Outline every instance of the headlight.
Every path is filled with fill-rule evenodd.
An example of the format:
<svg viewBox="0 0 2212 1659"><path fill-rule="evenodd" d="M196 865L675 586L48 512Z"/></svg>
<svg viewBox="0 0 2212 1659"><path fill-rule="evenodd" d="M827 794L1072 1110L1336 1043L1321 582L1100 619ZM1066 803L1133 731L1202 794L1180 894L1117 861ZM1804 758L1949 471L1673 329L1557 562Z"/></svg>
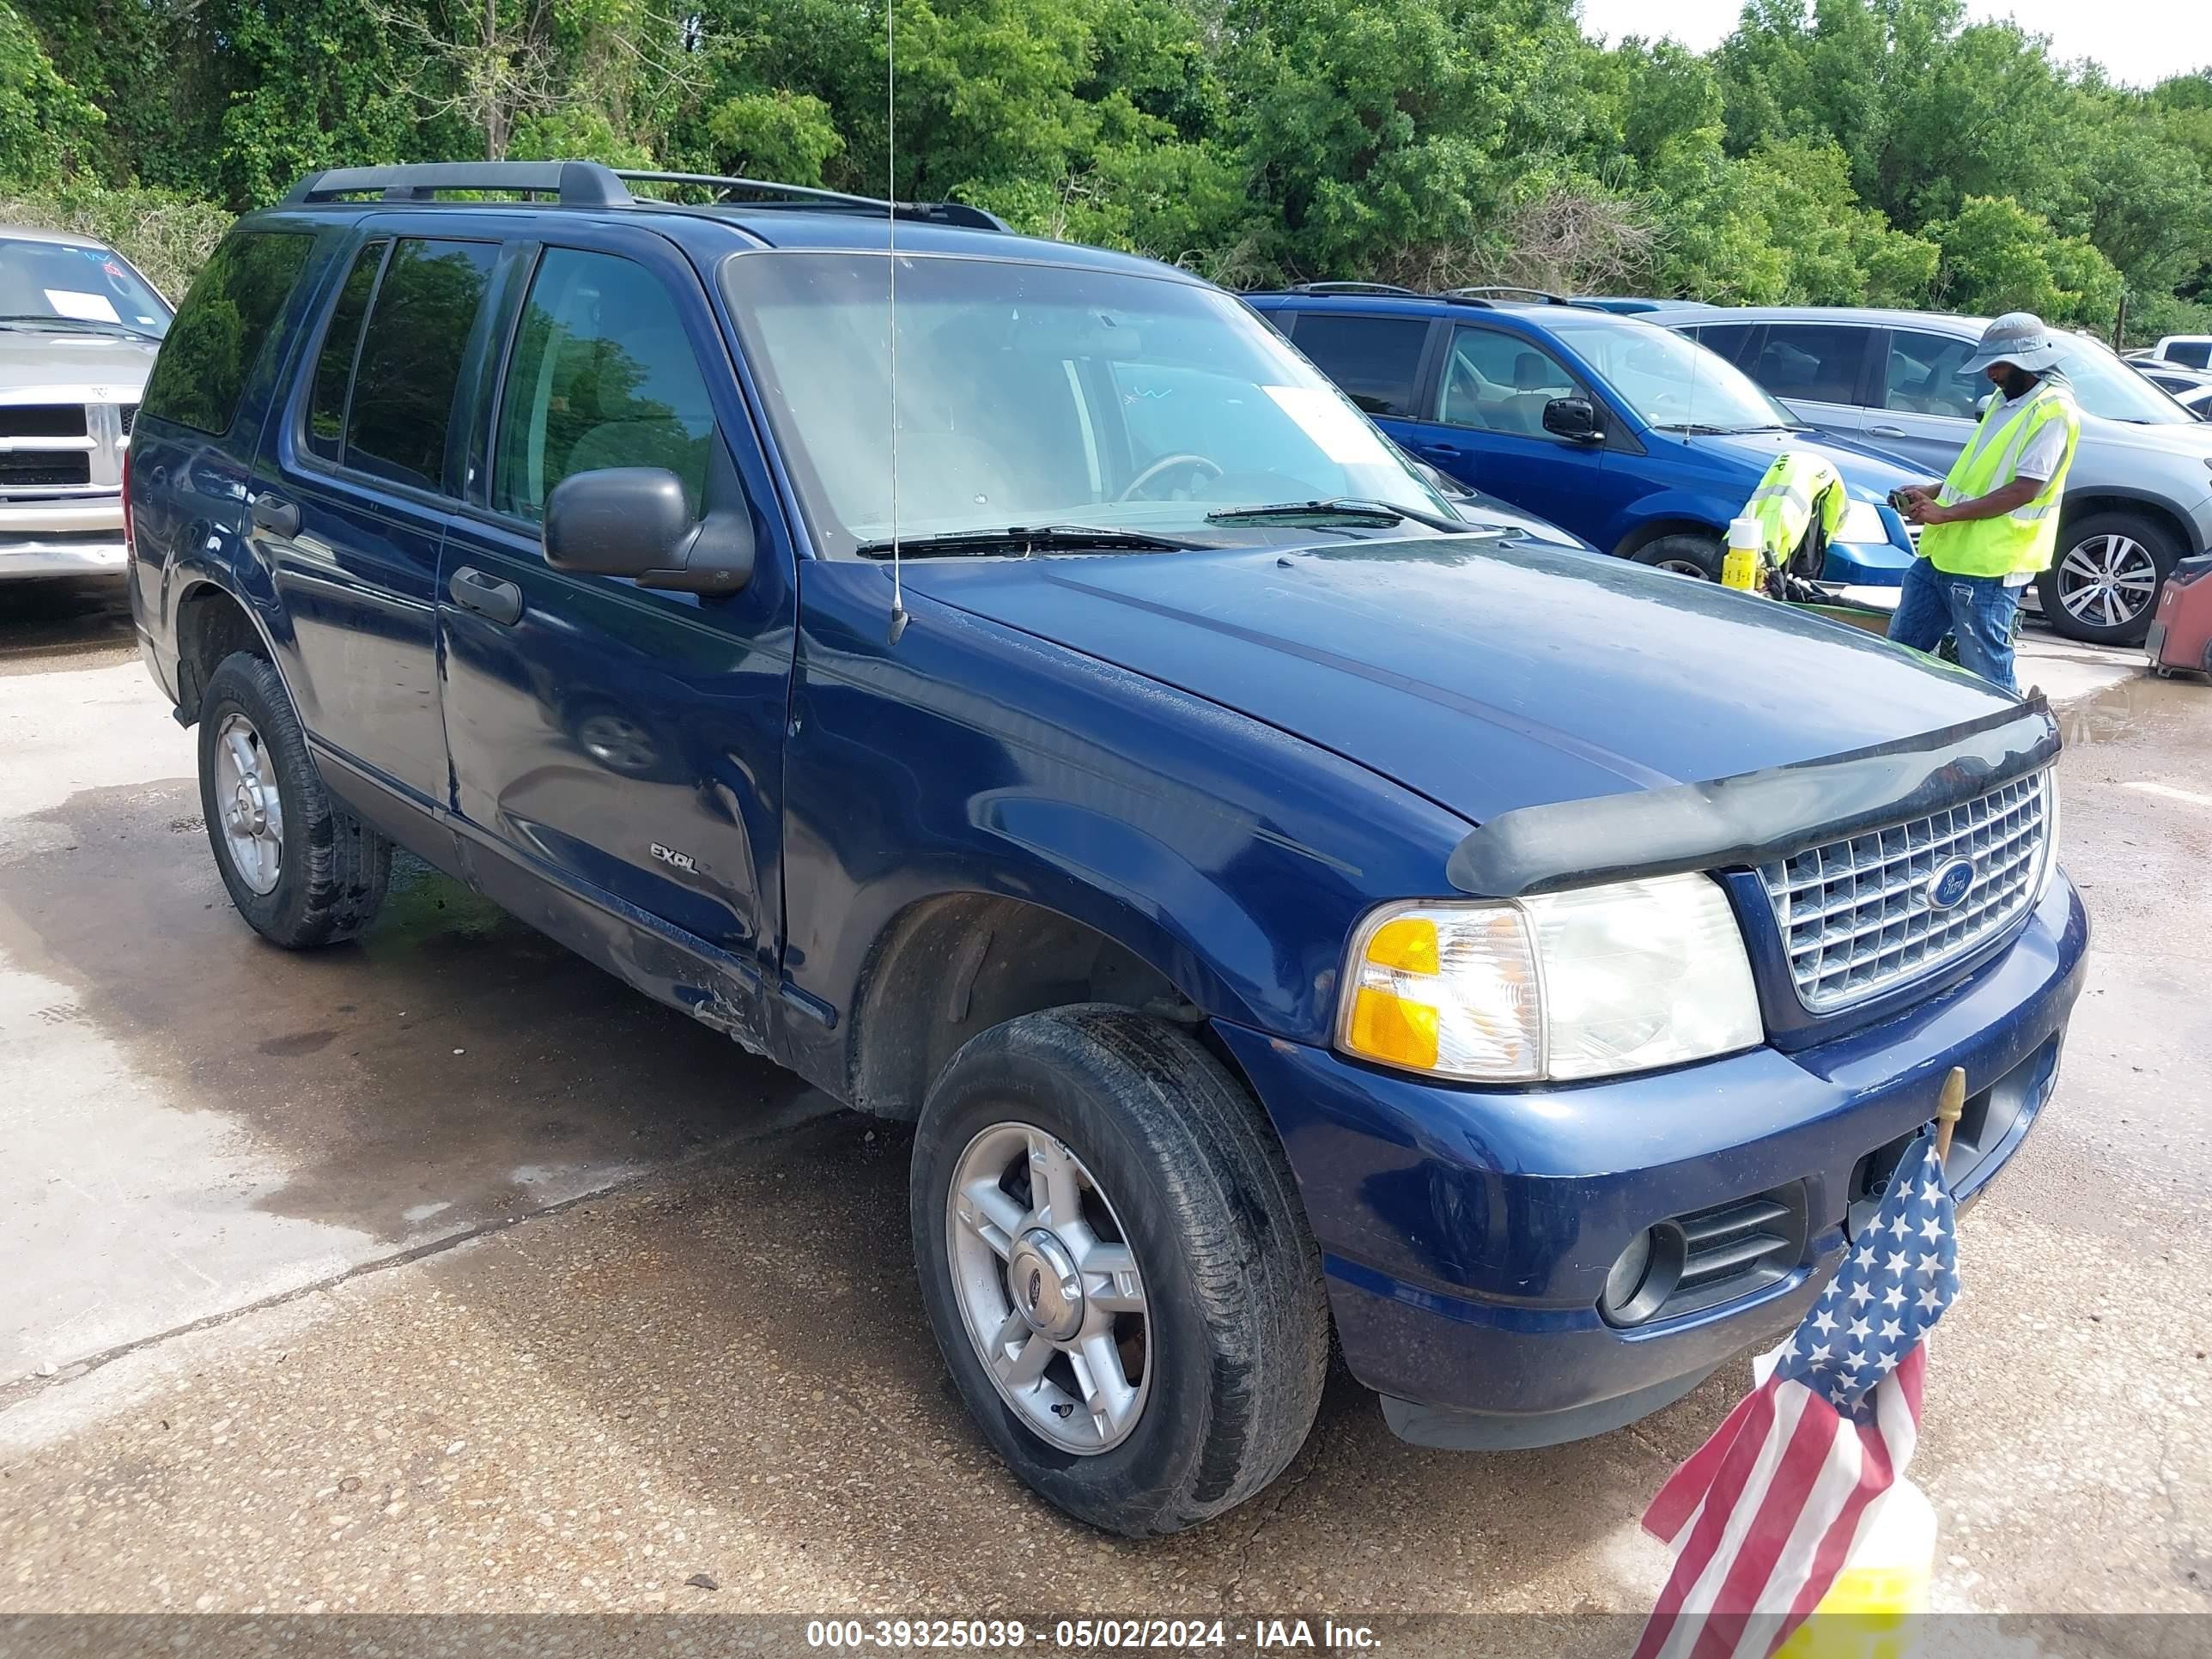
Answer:
<svg viewBox="0 0 2212 1659"><path fill-rule="evenodd" d="M1742 938L1722 888L1706 875L1689 874L1615 884L1507 902L1413 904L1389 907L1367 918L1352 939L1339 1039L1346 1053L1404 1069L1465 1080L1517 1081L1601 1077L1698 1060L1757 1046L1764 1031Z"/></svg>
<svg viewBox="0 0 2212 1659"><path fill-rule="evenodd" d="M1863 501L1852 501L1848 504L1834 539L1844 543L1883 544L1891 542L1891 533L1876 503Z"/></svg>

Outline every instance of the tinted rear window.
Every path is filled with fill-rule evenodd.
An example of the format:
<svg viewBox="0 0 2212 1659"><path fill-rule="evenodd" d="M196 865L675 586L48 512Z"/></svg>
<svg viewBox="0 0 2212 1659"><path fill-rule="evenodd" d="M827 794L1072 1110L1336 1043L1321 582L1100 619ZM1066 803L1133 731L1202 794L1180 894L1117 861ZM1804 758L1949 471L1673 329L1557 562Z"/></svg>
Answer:
<svg viewBox="0 0 2212 1659"><path fill-rule="evenodd" d="M2165 354L2168 360L2201 368L2212 367L2212 343L2194 342L2178 343L2168 347Z"/></svg>
<svg viewBox="0 0 2212 1659"><path fill-rule="evenodd" d="M1858 326L1819 324L1778 323L1770 325L1754 362L1740 363L1767 391L1780 398L1844 404L1856 404L1861 368L1866 355L1869 331Z"/></svg>
<svg viewBox="0 0 2212 1659"><path fill-rule="evenodd" d="M1364 411L1377 416L1413 417L1420 361L1431 325L1425 319L1364 317L1309 313L1301 317L1292 335L1296 345Z"/></svg>
<svg viewBox="0 0 2212 1659"><path fill-rule="evenodd" d="M1750 324L1730 324L1703 326L1685 331L1702 344L1732 363L1741 364L1742 351L1757 326Z"/></svg>
<svg viewBox="0 0 2212 1659"><path fill-rule="evenodd" d="M234 420L248 378L311 252L313 238L309 233L252 232L233 234L218 248L193 284L161 351L143 397L143 413L214 434L227 434Z"/></svg>
<svg viewBox="0 0 2212 1659"><path fill-rule="evenodd" d="M425 489L441 489L454 395L468 344L499 251L496 244L405 239L394 244L361 344L345 431L344 465Z"/></svg>

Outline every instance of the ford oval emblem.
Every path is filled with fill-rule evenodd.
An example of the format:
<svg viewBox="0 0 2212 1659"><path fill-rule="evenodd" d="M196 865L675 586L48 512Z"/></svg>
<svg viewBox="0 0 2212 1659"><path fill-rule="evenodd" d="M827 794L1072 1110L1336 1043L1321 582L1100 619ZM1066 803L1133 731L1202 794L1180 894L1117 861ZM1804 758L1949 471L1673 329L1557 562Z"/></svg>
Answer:
<svg viewBox="0 0 2212 1659"><path fill-rule="evenodd" d="M1937 870L1928 887L1928 901L1931 909L1948 910L1954 907L1965 898L1973 881L1976 868L1969 858L1959 857L1947 863Z"/></svg>

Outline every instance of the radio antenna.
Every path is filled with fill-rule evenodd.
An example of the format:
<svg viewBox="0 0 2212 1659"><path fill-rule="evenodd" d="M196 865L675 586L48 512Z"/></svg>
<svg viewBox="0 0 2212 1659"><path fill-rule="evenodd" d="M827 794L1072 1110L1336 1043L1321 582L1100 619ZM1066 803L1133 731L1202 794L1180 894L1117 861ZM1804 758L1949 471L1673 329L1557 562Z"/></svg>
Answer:
<svg viewBox="0 0 2212 1659"><path fill-rule="evenodd" d="M896 646L908 623L908 616L903 605L899 514L899 461L898 450L896 276L896 218L895 0L886 0L886 234L888 285L890 492L890 495L891 563L894 591L888 642Z"/></svg>

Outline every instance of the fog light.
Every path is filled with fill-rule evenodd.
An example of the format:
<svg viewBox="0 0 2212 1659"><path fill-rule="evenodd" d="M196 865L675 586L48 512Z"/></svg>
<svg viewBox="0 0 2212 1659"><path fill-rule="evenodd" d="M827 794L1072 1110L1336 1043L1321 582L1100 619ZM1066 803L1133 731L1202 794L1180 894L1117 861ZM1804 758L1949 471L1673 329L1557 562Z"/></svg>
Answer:
<svg viewBox="0 0 2212 1659"><path fill-rule="evenodd" d="M1680 1230L1669 1222L1636 1234L1609 1268L1597 1306L1602 1317L1617 1327L1636 1326L1653 1317L1672 1292L1680 1277L1686 1246Z"/></svg>

